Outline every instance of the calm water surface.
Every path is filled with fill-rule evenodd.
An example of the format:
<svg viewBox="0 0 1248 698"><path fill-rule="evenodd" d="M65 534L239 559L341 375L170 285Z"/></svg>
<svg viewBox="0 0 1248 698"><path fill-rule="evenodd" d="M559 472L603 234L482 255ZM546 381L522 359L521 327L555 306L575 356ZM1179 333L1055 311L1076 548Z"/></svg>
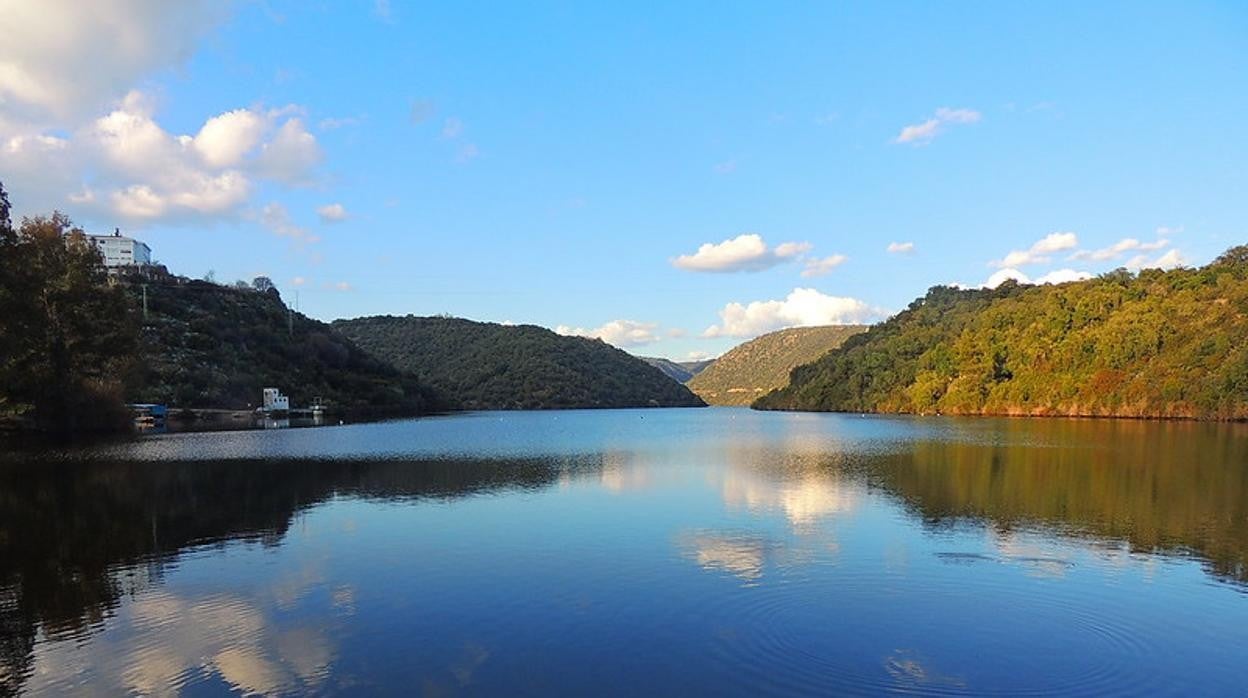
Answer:
<svg viewBox="0 0 1248 698"><path fill-rule="evenodd" d="M167 694L688 695L975 693L1242 695L1248 683L1248 430L1241 426L1112 421L907 419L708 409L477 414L309 430L167 435L88 449L37 452L8 450L0 459L0 692L61 695Z"/></svg>

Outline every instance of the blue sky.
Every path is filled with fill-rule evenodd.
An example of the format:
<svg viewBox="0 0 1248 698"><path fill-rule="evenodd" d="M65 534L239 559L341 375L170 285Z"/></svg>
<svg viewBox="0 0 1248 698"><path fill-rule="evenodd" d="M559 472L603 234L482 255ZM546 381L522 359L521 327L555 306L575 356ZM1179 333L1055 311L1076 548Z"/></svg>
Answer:
<svg viewBox="0 0 1248 698"><path fill-rule="evenodd" d="M383 3L99 1L90 11L68 0L0 0L8 25L0 28L0 177L20 214L62 209L92 232L119 227L146 241L173 272L228 281L266 274L307 314L323 319L382 313L450 314L489 321L525 322L602 336L634 353L684 357L718 354L747 337L786 325L878 320L938 283L977 285L1009 276L1058 281L1121 267L1201 265L1231 245L1248 242L1248 5L1241 3L684 3L668 8L619 3Z"/></svg>

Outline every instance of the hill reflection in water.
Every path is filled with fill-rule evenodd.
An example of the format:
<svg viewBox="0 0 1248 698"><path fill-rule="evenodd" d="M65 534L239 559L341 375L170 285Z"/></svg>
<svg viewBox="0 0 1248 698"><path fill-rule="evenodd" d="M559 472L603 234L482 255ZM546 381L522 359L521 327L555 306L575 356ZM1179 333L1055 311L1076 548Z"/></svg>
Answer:
<svg viewBox="0 0 1248 698"><path fill-rule="evenodd" d="M1000 666L1044 689L1138 688L1169 661L1196 662L1216 688L1237 645L1186 637L1181 622L1163 630L1146 605L1174 599L1229 623L1248 614L1173 567L1197 560L1205 575L1244 600L1248 577L1248 433L1234 425L1058 420L923 420L787 415L705 410L477 416L291 434L244 434L234 443L179 436L79 451L6 453L0 474L0 692L167 692L192 687L268 694L396 689L418 675L426 691L578 692L601 689L605 680L622 689L723 689L729 693L782 688L795 692L905 690L970 691L1012 685L979 661L985 651L1030 643L1039 652L1001 654ZM556 674L531 675L525 667L562 655ZM1199 661L1168 648L1168 641L1205 653ZM1124 573L1134 589L1152 592L1122 596ZM320 445L335 458L310 458Z"/></svg>

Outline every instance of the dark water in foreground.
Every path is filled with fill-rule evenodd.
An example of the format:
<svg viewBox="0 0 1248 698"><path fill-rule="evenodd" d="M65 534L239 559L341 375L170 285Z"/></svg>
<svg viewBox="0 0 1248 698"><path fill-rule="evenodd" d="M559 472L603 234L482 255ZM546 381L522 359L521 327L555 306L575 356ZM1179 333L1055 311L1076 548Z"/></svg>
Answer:
<svg viewBox="0 0 1248 698"><path fill-rule="evenodd" d="M481 414L308 430L168 435L78 452L0 457L0 691L45 694L184 693L507 695L873 694L882 692L1242 695L1248 688L1248 429L1238 426L1116 421L895 419L711 409Z"/></svg>

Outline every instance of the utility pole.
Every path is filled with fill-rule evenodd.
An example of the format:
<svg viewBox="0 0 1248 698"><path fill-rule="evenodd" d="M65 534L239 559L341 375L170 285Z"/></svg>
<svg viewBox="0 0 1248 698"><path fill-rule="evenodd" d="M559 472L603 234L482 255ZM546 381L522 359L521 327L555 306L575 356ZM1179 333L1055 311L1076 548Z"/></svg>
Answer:
<svg viewBox="0 0 1248 698"><path fill-rule="evenodd" d="M147 284L142 284L143 298L143 316L144 322L147 322L149 318L148 311Z"/></svg>

